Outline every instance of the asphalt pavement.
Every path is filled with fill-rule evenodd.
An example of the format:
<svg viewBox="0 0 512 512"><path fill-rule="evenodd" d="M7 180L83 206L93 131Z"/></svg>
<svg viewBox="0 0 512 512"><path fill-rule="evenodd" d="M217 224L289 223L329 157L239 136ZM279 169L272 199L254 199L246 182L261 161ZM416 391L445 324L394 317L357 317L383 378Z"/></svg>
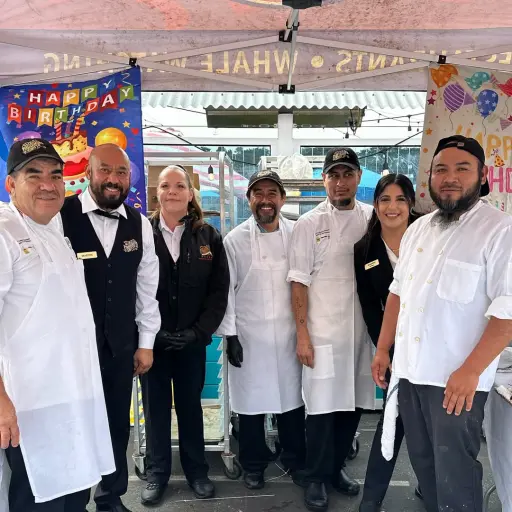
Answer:
<svg viewBox="0 0 512 512"><path fill-rule="evenodd" d="M131 443L127 455L130 463L131 473L128 492L123 501L132 512L167 512L285 512L306 511L303 501L303 490L295 485L289 476L285 475L276 464L272 464L265 473L266 485L262 490L251 492L244 487L242 480L233 481L226 478L223 471L223 464L219 453L208 453L208 459L211 468L210 475L216 486L216 498L209 500L197 500L189 489L182 473L177 452L174 453L175 469L169 486L161 504L155 507L145 507L140 504L140 493L144 483L134 474L132 461L133 445ZM388 512L424 512L425 508L420 500L413 494L417 483L408 458L406 447L404 442L395 470L392 481L381 510ZM369 453L378 418L378 413L363 414L359 429L360 452L354 460L347 463L347 470L351 476L363 483ZM329 511L336 512L357 512L361 497L350 498L331 492ZM493 484L485 442L483 442L480 457L484 470L484 491ZM495 493L491 499L489 512L501 512L501 506ZM96 509L91 503L87 509L92 512ZM237 446L235 441L232 448L236 452Z"/></svg>

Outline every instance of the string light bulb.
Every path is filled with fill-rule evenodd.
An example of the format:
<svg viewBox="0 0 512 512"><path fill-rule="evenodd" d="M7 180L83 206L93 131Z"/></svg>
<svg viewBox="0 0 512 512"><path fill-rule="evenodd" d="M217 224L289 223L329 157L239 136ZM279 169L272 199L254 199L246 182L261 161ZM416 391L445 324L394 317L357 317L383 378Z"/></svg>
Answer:
<svg viewBox="0 0 512 512"><path fill-rule="evenodd" d="M210 164L208 168L208 179L213 182L215 179L214 170L211 164Z"/></svg>

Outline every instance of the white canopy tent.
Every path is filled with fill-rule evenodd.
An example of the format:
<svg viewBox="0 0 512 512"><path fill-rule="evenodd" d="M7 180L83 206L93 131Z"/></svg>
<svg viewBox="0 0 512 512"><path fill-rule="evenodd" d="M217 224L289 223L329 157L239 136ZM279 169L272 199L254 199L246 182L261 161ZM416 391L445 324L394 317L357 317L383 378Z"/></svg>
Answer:
<svg viewBox="0 0 512 512"><path fill-rule="evenodd" d="M430 0L424 3L413 0L382 1L364 0L324 0L322 7L299 10L283 6L279 0L170 0L166 2L151 0L126 0L119 11L119 2L112 0L92 0L83 3L76 0L5 0L0 23L0 86L57 81L83 76L83 80L138 64L144 71L143 89L147 91L271 91L282 92L350 89L355 90L425 90L427 65L436 62L478 66L479 68L512 71L512 3L498 0Z"/></svg>

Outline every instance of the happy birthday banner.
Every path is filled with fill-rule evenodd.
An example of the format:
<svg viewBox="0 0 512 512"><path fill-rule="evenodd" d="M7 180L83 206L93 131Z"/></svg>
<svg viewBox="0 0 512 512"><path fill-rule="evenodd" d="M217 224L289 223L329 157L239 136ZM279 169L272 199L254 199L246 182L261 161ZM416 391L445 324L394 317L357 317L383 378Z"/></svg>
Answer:
<svg viewBox="0 0 512 512"><path fill-rule="evenodd" d="M476 139L484 147L489 174L488 179L491 192L485 199L502 211L512 212L512 74L469 67L446 65L432 65L429 70L429 78L423 136L417 181L417 208L423 212L430 212L436 208L430 197L428 186L429 173L433 155L440 139L455 134L459 134Z"/></svg>
<svg viewBox="0 0 512 512"><path fill-rule="evenodd" d="M85 171L91 151L95 146L112 142L126 151L131 161L131 189L126 203L146 213L146 198L143 153L141 99L141 72L135 67L92 82L23 86L0 90L0 181L4 181L8 148L17 140L43 138L50 140L65 162L64 173L67 195L78 194L88 186ZM8 193L0 186L0 201L8 201Z"/></svg>

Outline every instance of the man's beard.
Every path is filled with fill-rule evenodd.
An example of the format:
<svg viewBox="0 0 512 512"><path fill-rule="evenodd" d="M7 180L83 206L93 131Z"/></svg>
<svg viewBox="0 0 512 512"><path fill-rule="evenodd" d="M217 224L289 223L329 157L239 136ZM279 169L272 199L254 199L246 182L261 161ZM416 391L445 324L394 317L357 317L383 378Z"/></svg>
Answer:
<svg viewBox="0 0 512 512"><path fill-rule="evenodd" d="M345 198L347 199L336 200L332 200L331 203L334 208L339 209L345 208L351 205L352 201L352 198Z"/></svg>
<svg viewBox="0 0 512 512"><path fill-rule="evenodd" d="M270 224L274 222L277 217L277 211L274 205L270 204L262 204L257 207L255 216L258 223L261 224ZM265 208L263 207L267 208L269 207L273 208L273 213L271 214L261 214L260 212L261 208Z"/></svg>
<svg viewBox="0 0 512 512"><path fill-rule="evenodd" d="M453 222L458 221L462 214L470 210L473 205L477 202L480 196L481 178L479 175L479 180L473 187L457 200L449 199L442 199L432 188L431 183L431 179L429 179L429 191L432 199L438 208L432 219L432 223L439 226L443 229L445 229L450 226Z"/></svg>
<svg viewBox="0 0 512 512"><path fill-rule="evenodd" d="M94 184L91 180L89 186L93 194L97 204L101 208L107 210L114 210L118 208L125 201L128 196L128 190L123 190L121 186L110 182L99 185ZM120 194L118 198L112 197L113 198L106 197L104 193L107 188L113 188L119 190Z"/></svg>

